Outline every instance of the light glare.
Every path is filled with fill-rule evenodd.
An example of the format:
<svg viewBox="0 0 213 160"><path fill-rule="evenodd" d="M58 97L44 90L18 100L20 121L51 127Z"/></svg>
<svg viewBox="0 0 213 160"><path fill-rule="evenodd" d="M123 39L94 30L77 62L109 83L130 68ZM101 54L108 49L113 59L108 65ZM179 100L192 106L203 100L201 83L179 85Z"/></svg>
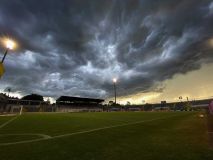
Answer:
<svg viewBox="0 0 213 160"><path fill-rule="evenodd" d="M116 83L117 81L117 79L115 78L113 78L113 82Z"/></svg>
<svg viewBox="0 0 213 160"><path fill-rule="evenodd" d="M14 41L13 41L9 39L8 38L5 42L6 46L6 48L11 50L14 49L15 45Z"/></svg>

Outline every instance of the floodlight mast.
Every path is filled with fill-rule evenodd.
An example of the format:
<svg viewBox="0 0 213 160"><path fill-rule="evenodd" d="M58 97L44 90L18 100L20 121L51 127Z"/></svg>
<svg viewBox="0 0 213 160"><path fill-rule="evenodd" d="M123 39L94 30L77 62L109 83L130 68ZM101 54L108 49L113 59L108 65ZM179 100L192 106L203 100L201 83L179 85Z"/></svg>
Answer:
<svg viewBox="0 0 213 160"><path fill-rule="evenodd" d="M6 50L3 57L1 61L3 63L8 52L8 49L6 49Z"/></svg>
<svg viewBox="0 0 213 160"><path fill-rule="evenodd" d="M116 95L117 97L116 92L116 87L117 79L115 78L113 78L114 91L114 102L116 105Z"/></svg>
<svg viewBox="0 0 213 160"><path fill-rule="evenodd" d="M6 49L3 57L1 61L3 63L6 57L9 50L13 50L15 46L15 42L9 39L7 39L4 41Z"/></svg>

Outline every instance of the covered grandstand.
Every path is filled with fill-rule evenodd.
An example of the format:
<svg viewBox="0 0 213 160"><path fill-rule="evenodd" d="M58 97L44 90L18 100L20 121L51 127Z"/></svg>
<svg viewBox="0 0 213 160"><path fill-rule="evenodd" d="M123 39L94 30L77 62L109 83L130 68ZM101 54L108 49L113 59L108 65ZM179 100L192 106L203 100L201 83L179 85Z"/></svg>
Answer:
<svg viewBox="0 0 213 160"><path fill-rule="evenodd" d="M103 106L101 105L104 101L103 99L85 98L77 97L61 96L56 100L57 110L57 111L62 112L89 112L87 111L94 112L99 112L103 111Z"/></svg>

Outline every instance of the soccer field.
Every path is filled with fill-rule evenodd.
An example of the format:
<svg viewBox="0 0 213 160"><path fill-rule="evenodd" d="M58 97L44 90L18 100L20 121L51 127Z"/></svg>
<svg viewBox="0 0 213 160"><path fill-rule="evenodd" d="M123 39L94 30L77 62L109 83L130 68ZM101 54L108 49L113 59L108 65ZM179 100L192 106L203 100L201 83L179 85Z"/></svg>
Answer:
<svg viewBox="0 0 213 160"><path fill-rule="evenodd" d="M8 116L0 117L0 159L3 160L64 160L100 160L104 159L113 160L154 160L158 159L169 160L213 160L213 149L209 146L208 131L206 123L206 118L199 118L197 112L113 112L111 113L50 113L24 114L20 116Z"/></svg>

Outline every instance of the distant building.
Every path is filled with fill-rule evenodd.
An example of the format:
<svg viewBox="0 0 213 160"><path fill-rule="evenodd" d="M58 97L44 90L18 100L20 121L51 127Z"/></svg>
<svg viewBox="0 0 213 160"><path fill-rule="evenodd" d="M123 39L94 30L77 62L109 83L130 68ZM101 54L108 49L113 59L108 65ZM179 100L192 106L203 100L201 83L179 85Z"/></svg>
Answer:
<svg viewBox="0 0 213 160"><path fill-rule="evenodd" d="M103 99L85 98L77 97L61 96L56 101L57 111L62 112L94 112L98 112L103 111L102 101L103 103L104 101Z"/></svg>
<svg viewBox="0 0 213 160"><path fill-rule="evenodd" d="M6 110L7 102L7 96L5 94L1 93L0 94L0 115L3 111L4 113L5 108Z"/></svg>
<svg viewBox="0 0 213 160"><path fill-rule="evenodd" d="M203 108L204 109L208 109L210 102L211 104L212 99L203 99L201 100L197 100L191 101L192 107L195 108L199 108L199 109Z"/></svg>

